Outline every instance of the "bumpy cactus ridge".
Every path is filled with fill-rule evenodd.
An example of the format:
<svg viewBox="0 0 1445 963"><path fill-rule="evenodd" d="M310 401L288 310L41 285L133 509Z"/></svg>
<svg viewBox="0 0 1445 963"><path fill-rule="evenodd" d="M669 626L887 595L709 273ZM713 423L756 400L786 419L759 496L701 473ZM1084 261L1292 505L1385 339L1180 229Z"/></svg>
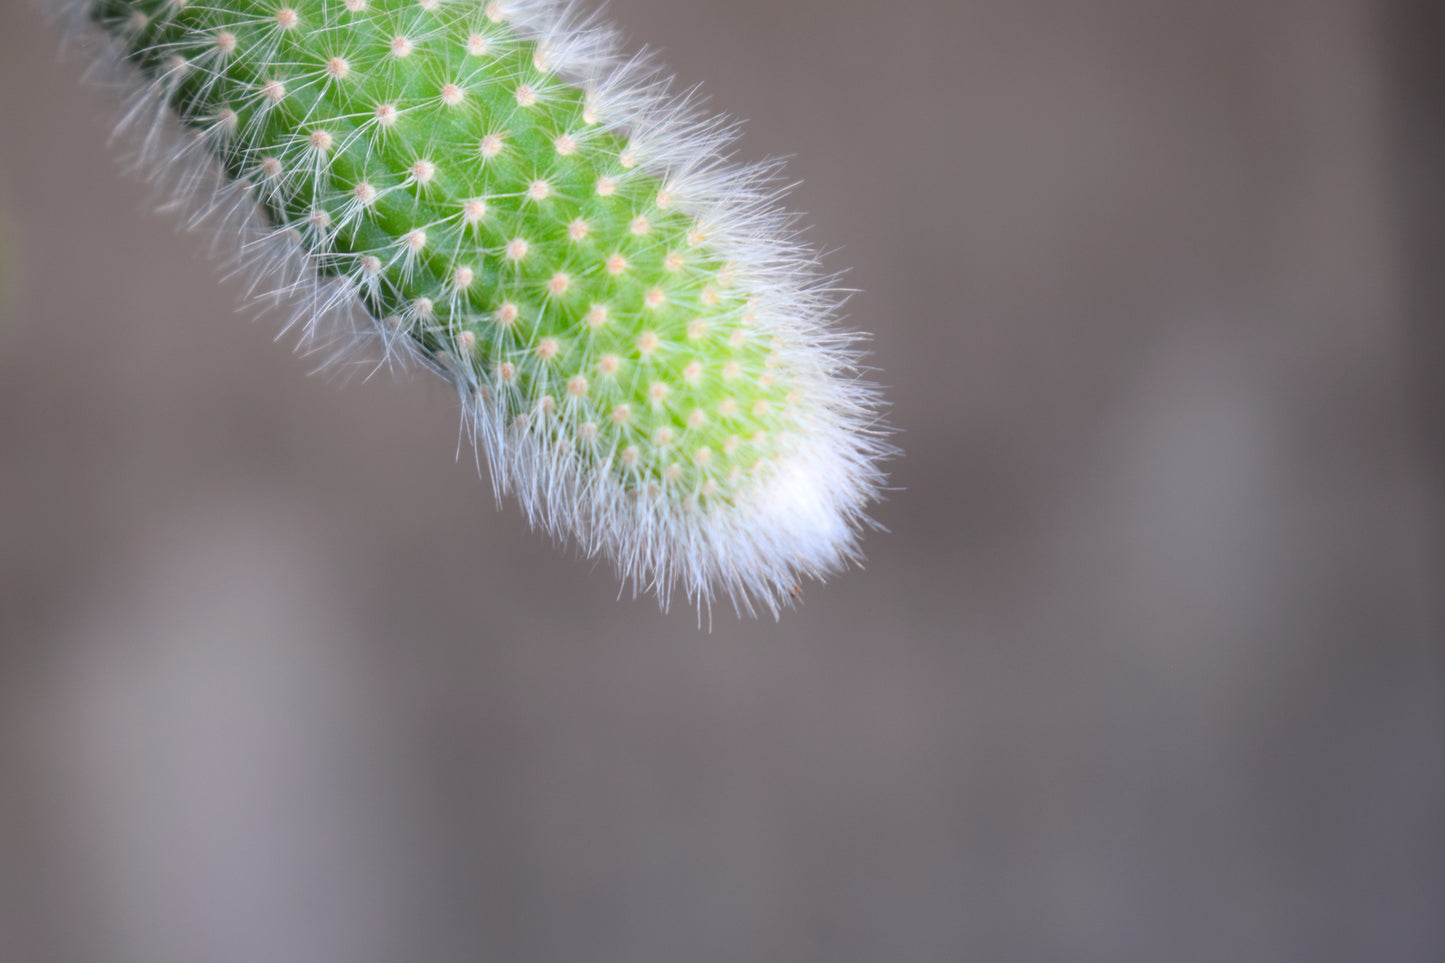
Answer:
<svg viewBox="0 0 1445 963"><path fill-rule="evenodd" d="M87 12L236 183L257 198L275 235L290 239L317 273L346 281L392 345L406 344L459 385L504 479L533 490L527 510L554 530L611 552L627 574L650 581L664 600L675 575L700 599L719 586L745 605L755 595L774 607L789 597L795 573L819 576L854 552L852 527L879 480L870 462L879 447L864 423L871 399L866 388L839 391L842 351L803 344L809 325L779 324L767 258L735 257L739 234L777 229L778 215L728 225L725 207L689 203L689 174L708 165L658 162L635 132L607 117L610 104L626 115L625 94L566 75L568 30L542 35L526 18L526 6L466 0L93 0ZM804 316L818 311L816 290L795 282L784 290ZM743 207L758 207L745 177L735 177ZM709 147L720 141L714 127L694 126Z"/></svg>

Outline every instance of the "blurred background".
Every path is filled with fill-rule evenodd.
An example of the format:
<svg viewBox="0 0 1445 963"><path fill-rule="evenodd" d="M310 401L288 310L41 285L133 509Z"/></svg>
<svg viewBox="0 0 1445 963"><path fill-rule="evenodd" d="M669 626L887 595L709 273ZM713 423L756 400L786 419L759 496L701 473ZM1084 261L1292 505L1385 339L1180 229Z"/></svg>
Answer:
<svg viewBox="0 0 1445 963"><path fill-rule="evenodd" d="M710 635L689 611L623 598L607 568L556 550L492 495L458 440L454 396L427 375L331 384L273 339L283 315L238 316L239 290L119 166L105 143L115 108L56 55L57 37L24 1L0 3L0 674L0 959L22 963L486 961L1438 961L1445 958L1445 528L1445 79L1442 4L1356 0L904 0L611 1L610 15L728 112L749 117L742 156L784 154L829 269L851 268L851 323L868 330L904 450L863 570L808 588L803 609L774 624L717 613Z"/></svg>

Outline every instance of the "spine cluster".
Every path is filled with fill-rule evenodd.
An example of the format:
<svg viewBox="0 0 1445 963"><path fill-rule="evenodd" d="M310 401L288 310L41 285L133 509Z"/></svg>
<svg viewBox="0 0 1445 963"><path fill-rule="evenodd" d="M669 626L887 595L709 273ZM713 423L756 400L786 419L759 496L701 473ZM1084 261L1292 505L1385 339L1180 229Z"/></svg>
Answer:
<svg viewBox="0 0 1445 963"><path fill-rule="evenodd" d="M165 113L140 138L152 142L172 124L179 140L170 159L149 151L142 163L164 167L195 151L224 171L224 185L201 206L249 204L252 228L299 271L286 292L311 291L304 322L312 329L345 302L361 305L390 353L416 355L455 383L499 486L516 490L533 521L614 558L624 575L657 591L664 604L676 583L702 603L721 590L743 609L760 600L775 612L796 593L798 576L820 577L856 555L856 529L880 482L873 390L855 380L846 340L827 325L835 300L773 204L765 170L736 169L718 159L729 132L667 96L654 76L614 56L605 29L571 22L564 8L548 0L76 0L76 16L140 84L132 114Z"/></svg>

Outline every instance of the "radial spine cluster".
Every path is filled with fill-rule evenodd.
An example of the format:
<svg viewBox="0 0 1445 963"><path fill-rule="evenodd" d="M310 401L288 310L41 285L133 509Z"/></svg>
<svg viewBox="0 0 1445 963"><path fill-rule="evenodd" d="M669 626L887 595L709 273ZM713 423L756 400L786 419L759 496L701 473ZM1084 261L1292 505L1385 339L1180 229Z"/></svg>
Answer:
<svg viewBox="0 0 1445 963"><path fill-rule="evenodd" d="M161 102L259 207L269 232L291 246L317 276L338 281L364 306L389 348L418 355L457 384L501 486L517 488L533 520L614 557L625 574L654 587L665 602L674 579L699 600L721 589L744 607L788 601L797 575L820 576L854 554L855 527L879 483L870 389L851 381L843 342L819 325L828 301L794 262L805 260L778 230L785 220L761 203L754 175L687 154L685 122L670 132L656 84L627 84L626 70L600 71L594 27L567 27L563 9L551 3L484 3L468 0L84 0L84 13ZM691 123L701 151L725 141L715 125Z"/></svg>

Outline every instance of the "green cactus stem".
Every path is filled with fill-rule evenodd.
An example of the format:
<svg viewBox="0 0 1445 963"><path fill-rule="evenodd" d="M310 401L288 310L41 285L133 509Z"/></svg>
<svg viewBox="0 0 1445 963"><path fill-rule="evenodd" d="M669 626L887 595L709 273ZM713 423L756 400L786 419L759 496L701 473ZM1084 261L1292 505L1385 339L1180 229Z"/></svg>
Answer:
<svg viewBox="0 0 1445 963"><path fill-rule="evenodd" d="M624 574L655 587L665 602L674 579L701 601L720 588L747 608L755 596L773 608L792 597L798 575L820 576L855 555L856 525L879 483L871 390L850 376L846 340L820 324L833 301L784 230L756 173L722 166L716 152L728 134L712 121L667 116L687 111L608 56L598 28L570 24L558 4L437 0L80 0L84 13L145 88L257 204L268 232L292 245L316 277L343 282L374 320L388 347L416 354L456 383L503 487L517 487L533 520L615 558Z"/></svg>

